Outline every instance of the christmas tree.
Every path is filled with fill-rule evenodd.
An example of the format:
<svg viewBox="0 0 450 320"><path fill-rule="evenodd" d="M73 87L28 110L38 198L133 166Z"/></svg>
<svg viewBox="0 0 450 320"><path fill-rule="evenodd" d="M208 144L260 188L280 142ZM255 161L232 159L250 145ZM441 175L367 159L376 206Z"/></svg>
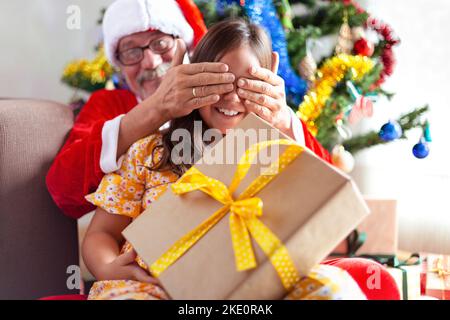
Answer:
<svg viewBox="0 0 450 320"><path fill-rule="evenodd" d="M423 134L419 143L414 146L413 151L416 158L424 158L429 154L428 144L431 140L428 122L421 119L428 110L428 106L417 108L395 120L390 121L383 125L379 131L353 136L349 126L369 117L375 112L377 99L381 97L391 98L393 94L383 89L383 82L393 74L395 63L394 48L401 43L390 26L373 17L355 2L350 0L321 1L311 0L195 0L202 13L207 26L228 18L241 17L261 26L270 34L273 44L273 50L278 52L280 57L279 75L285 80L288 104L306 124L308 128L324 146L332 152L333 160L337 166L346 171L351 171L353 164L352 154L369 147L405 138L405 132L414 128L422 128ZM119 86L118 76L107 63L99 45L97 58L93 62L79 61L70 64L64 72L63 81L73 87L90 92L106 86ZM322 37L336 35L332 52L325 53L318 59L313 56L312 50ZM303 5L305 14L294 15L291 5ZM372 40L366 34L375 35Z"/></svg>

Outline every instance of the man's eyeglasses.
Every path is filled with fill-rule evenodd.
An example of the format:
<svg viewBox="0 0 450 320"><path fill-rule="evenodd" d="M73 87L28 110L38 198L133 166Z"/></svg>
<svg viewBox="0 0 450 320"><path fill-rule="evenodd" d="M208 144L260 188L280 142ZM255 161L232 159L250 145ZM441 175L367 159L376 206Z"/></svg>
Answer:
<svg viewBox="0 0 450 320"><path fill-rule="evenodd" d="M167 52L173 48L175 43L175 38L169 35L165 35L152 41L148 45L141 47L137 47L125 50L116 54L116 57L123 65L128 66L136 64L142 61L144 57L144 51L149 48L153 53L158 54L163 54Z"/></svg>

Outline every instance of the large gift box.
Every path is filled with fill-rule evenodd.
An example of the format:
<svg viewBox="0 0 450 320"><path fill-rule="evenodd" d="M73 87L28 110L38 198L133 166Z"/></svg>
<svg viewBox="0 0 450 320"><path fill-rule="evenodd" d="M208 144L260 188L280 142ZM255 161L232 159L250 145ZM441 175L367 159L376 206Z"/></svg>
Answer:
<svg viewBox="0 0 450 320"><path fill-rule="evenodd" d="M342 255L351 256L361 254L380 255L396 255L398 247L398 226L397 203L396 199L388 199L376 198L365 196L364 198L368 206L371 213L358 225L357 230L359 238L355 238L353 233L346 240L340 243L338 247L333 250L333 255Z"/></svg>
<svg viewBox="0 0 450 320"><path fill-rule="evenodd" d="M307 275L314 266L322 261L370 212L357 188L349 177L283 135L257 116L250 114L233 130L211 148L207 149L201 159L144 212L123 231L124 235L173 299L281 299L301 275ZM242 143L248 141L248 145L242 149ZM266 154L260 158L264 148Z"/></svg>
<svg viewBox="0 0 450 320"><path fill-rule="evenodd" d="M368 254L396 254L398 247L398 226L397 203L396 199L378 199L365 196L365 200L370 210L371 214L363 220L361 224L358 227L358 231L366 233L366 239L359 250L359 253Z"/></svg>

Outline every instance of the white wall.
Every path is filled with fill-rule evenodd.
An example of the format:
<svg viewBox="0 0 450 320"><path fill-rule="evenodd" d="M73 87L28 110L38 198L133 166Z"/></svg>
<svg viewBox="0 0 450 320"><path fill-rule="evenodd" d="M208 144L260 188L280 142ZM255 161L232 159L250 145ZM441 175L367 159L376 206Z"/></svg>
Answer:
<svg viewBox="0 0 450 320"><path fill-rule="evenodd" d="M100 9L107 6L113 0L0 0L0 97L18 97L50 99L66 103L74 92L59 81L63 70L68 61L78 58L92 58L94 54L94 48L101 36L101 29L95 24L100 16ZM70 5L78 5L81 11L81 25L79 30L69 30L66 26L66 21L69 16L66 12Z"/></svg>

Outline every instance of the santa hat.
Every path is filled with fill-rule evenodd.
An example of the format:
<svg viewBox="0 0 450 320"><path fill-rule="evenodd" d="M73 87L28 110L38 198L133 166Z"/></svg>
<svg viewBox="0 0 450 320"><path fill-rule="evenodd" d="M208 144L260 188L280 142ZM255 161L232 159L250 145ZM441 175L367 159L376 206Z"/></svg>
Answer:
<svg viewBox="0 0 450 320"><path fill-rule="evenodd" d="M118 44L121 38L136 33L151 30L156 30L179 37L184 40L188 47L195 46L207 31L202 15L193 0L117 0L107 8L103 21L103 29L105 53L110 63L117 66L116 52Z"/></svg>

